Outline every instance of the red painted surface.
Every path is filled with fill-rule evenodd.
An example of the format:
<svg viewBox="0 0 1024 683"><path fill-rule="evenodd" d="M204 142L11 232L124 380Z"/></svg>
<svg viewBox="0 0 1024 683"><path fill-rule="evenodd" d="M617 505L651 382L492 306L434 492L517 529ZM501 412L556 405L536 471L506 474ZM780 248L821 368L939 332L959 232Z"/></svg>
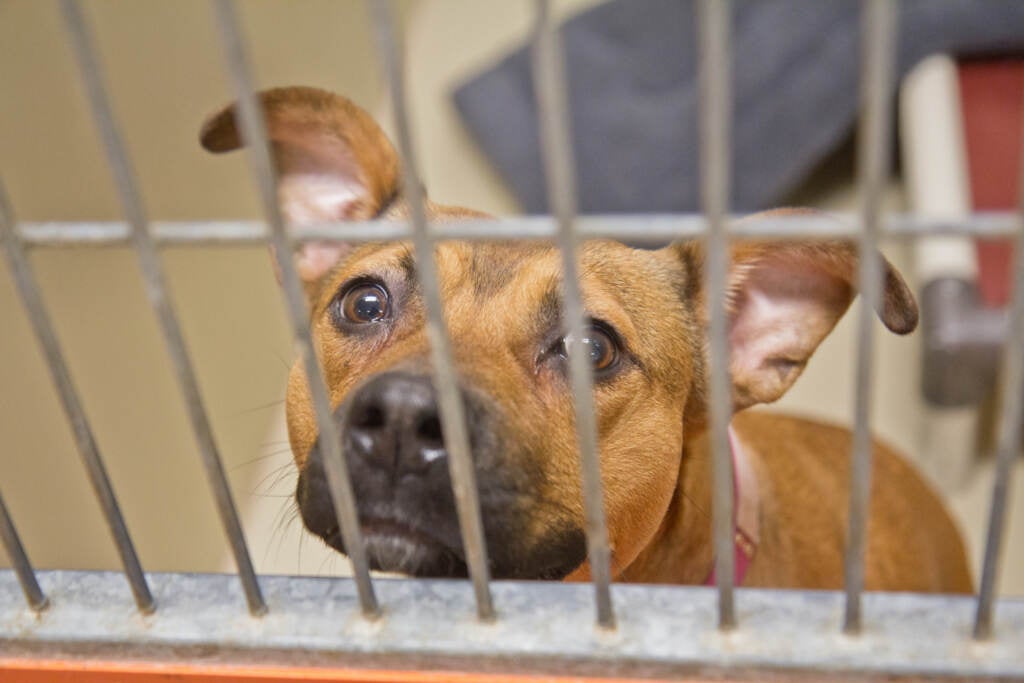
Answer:
<svg viewBox="0 0 1024 683"><path fill-rule="evenodd" d="M496 674L478 674L466 672L365 670L357 669L332 670L319 668L281 667L253 667L220 665L172 664L156 662L108 662L65 660L17 660L0 660L0 683L286 683L300 681L331 683L583 683L590 681L605 683L626 683L635 679L618 679ZM729 683L716 678L717 683ZM693 683L700 683L695 679L689 679Z"/></svg>
<svg viewBox="0 0 1024 683"><path fill-rule="evenodd" d="M976 211L1016 209L1018 203L1021 144L1024 139L1024 59L967 60L958 66L972 206ZM979 291L987 306L1004 306L1008 303L1013 263L1012 246L1008 240L976 240L979 263Z"/></svg>

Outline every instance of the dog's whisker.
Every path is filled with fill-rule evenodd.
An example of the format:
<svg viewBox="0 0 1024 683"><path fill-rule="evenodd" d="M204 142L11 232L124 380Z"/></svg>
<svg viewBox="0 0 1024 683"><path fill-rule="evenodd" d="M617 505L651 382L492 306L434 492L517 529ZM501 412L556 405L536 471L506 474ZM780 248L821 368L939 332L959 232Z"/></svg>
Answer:
<svg viewBox="0 0 1024 683"><path fill-rule="evenodd" d="M281 355L276 351L269 352L281 363L284 368L286 372L290 372L291 366L287 360Z"/></svg>
<svg viewBox="0 0 1024 683"><path fill-rule="evenodd" d="M286 455L291 456L291 447L286 443L270 444L264 444L261 448L263 449L261 455L255 457L259 460Z"/></svg>
<svg viewBox="0 0 1024 683"><path fill-rule="evenodd" d="M249 495L259 495L264 492L270 492L277 485L286 478L291 476L293 471L292 464L289 462L275 468L260 479L251 491Z"/></svg>
<svg viewBox="0 0 1024 683"><path fill-rule="evenodd" d="M291 479L296 474L290 464L280 467L274 479L270 483L267 488L268 491L273 490L283 483ZM289 487L289 495L292 495L291 487Z"/></svg>
<svg viewBox="0 0 1024 683"><path fill-rule="evenodd" d="M263 561L267 562L270 557L271 550L276 539L277 545L274 557L279 557L284 537L283 530L290 521L289 512L294 515L297 509L293 499L290 503L286 502L279 506L271 523L272 527L271 534L263 554Z"/></svg>
<svg viewBox="0 0 1024 683"><path fill-rule="evenodd" d="M242 409L228 414L225 416L230 419L236 419L240 417L248 416L263 410L267 410L279 407L285 403L286 399L283 398L249 408Z"/></svg>
<svg viewBox="0 0 1024 683"><path fill-rule="evenodd" d="M315 574L320 575L324 574L326 569L334 558L334 554L329 554L324 557L319 564L316 570L315 569Z"/></svg>
<svg viewBox="0 0 1024 683"><path fill-rule="evenodd" d="M276 451L261 455L246 461L233 465L228 471L233 472L242 468L250 466L272 458L278 458L284 455L286 451Z"/></svg>

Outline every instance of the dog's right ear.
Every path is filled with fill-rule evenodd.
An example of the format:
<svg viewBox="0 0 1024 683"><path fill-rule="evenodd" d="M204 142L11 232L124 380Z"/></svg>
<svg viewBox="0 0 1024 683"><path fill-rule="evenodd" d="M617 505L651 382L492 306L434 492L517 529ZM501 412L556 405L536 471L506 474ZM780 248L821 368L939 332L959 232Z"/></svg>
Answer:
<svg viewBox="0 0 1024 683"><path fill-rule="evenodd" d="M349 220L367 220L377 216L394 201L400 191L401 176L398 156L385 134L369 114L346 98L316 88L290 87L266 90L257 94L262 105L278 179L278 197L286 220L293 225ZM297 268L306 285L311 287L353 248L349 243L306 243L297 253ZM229 152L244 145L236 118L236 106L232 104L213 115L201 126L200 139L203 148L215 153Z"/></svg>
<svg viewBox="0 0 1024 683"><path fill-rule="evenodd" d="M799 377L811 356L848 308L854 296L859 257L856 244L850 240L825 241L740 241L732 244L727 289L729 323L730 369L735 410L779 399ZM877 312L885 327L898 334L908 334L918 325L918 310L913 295L895 268L882 257L883 289ZM671 253L685 263L693 283L699 319L704 326L708 324L707 303L703 294L704 248L700 242L690 241L670 246ZM761 213L745 219L746 223L787 214L819 218L823 223L835 220L825 214L808 210L787 209Z"/></svg>

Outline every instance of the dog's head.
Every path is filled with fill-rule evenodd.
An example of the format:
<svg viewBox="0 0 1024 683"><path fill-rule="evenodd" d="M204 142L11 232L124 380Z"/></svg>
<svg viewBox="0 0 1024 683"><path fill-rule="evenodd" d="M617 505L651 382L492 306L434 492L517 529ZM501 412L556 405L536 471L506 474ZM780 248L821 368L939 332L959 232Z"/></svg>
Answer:
<svg viewBox="0 0 1024 683"><path fill-rule="evenodd" d="M435 255L468 423L492 571L499 578L562 578L586 566L579 457L566 361L559 252L548 243L444 243L437 245ZM393 242L362 245L306 244L295 257L309 296L312 332L322 360L371 562L375 568L420 575L459 576L466 570L430 368L425 314L411 245ZM708 485L706 481L682 482L684 442L703 431L706 415L707 354L702 245L688 241L655 251L634 249L611 241L589 241L581 250L581 288L590 323L586 343L594 371L601 463L614 572L622 572L652 540L682 488ZM814 351L852 302L857 250L848 242L824 242L741 242L732 247L729 291L731 366L735 409L777 400L794 383ZM314 89L289 87L261 93L279 177L279 196L285 214L292 223L406 217L397 154L368 114L342 97ZM305 526L335 548L344 551L327 488L317 427L302 365L293 366L287 393L288 428L299 478L296 496ZM917 308L902 278L886 263L885 292L879 315L889 329L903 334L916 327ZM203 146L220 153L241 146L232 107L212 117L202 130ZM481 214L427 202L429 219L438 222Z"/></svg>

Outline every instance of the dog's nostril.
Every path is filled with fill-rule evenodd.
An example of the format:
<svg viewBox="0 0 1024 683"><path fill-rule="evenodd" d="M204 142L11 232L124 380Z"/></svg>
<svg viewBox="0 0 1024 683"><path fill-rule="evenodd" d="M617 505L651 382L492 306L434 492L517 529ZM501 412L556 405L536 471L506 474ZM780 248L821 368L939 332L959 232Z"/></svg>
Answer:
<svg viewBox="0 0 1024 683"><path fill-rule="evenodd" d="M444 447L444 443L442 430L440 422L437 416L429 416L421 420L417 426L416 435L422 447L442 449Z"/></svg>
<svg viewBox="0 0 1024 683"><path fill-rule="evenodd" d="M373 405L367 405L356 411L351 420L351 426L364 429L379 429L385 426L385 416L384 412L379 406Z"/></svg>

